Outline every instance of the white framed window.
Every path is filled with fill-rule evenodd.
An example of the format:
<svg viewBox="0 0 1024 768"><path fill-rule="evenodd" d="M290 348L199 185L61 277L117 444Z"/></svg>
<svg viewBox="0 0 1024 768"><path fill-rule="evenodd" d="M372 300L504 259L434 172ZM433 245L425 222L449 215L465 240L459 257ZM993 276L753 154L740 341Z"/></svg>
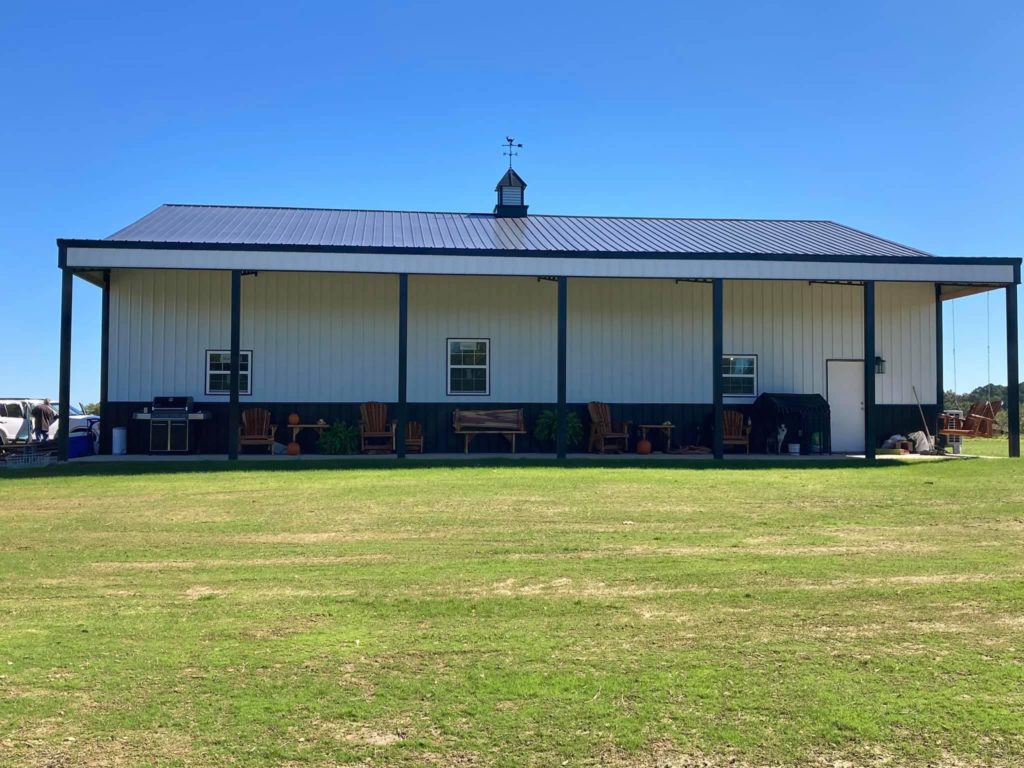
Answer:
<svg viewBox="0 0 1024 768"><path fill-rule="evenodd" d="M754 397L757 393L757 355L722 355L723 397Z"/></svg>
<svg viewBox="0 0 1024 768"><path fill-rule="evenodd" d="M447 395L489 395L489 339L448 338L446 346L447 352Z"/></svg>
<svg viewBox="0 0 1024 768"><path fill-rule="evenodd" d="M206 350L206 380L205 395L230 395L231 355L230 350ZM239 357L239 395L251 395L251 374L252 350L240 350Z"/></svg>

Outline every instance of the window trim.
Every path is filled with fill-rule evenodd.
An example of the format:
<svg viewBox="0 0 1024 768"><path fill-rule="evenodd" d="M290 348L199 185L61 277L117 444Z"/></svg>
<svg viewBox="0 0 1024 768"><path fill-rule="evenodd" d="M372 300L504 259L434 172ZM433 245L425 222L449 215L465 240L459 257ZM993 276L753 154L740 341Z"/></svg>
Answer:
<svg viewBox="0 0 1024 768"><path fill-rule="evenodd" d="M745 374L730 374L720 373L723 380L727 378L749 379L753 378L753 389L752 393L725 393L725 388L723 383L723 399L729 398L733 399L754 398L758 397L759 375L759 362L757 354L749 353L723 353L719 366L723 363L726 358L749 358L753 360L754 366L753 377Z"/></svg>
<svg viewBox="0 0 1024 768"><path fill-rule="evenodd" d="M230 396L230 390L220 391L211 391L210 384L210 358L211 354L226 354L230 356L231 349L214 348L205 350L204 361L204 392L206 396ZM239 394L241 396L252 396L253 364L253 349L240 349L240 361L242 355L248 355L249 364L248 369L248 389L241 389L241 376Z"/></svg>
<svg viewBox="0 0 1024 768"><path fill-rule="evenodd" d="M447 337L445 345L446 375L446 396L453 397L490 397L490 364L491 360L490 349L491 341L490 337ZM451 372L453 368L483 368L485 372L485 390L481 392L452 392L451 387ZM450 347L452 342L484 342L486 346L486 361L484 365L459 365L453 366L451 362L451 352Z"/></svg>

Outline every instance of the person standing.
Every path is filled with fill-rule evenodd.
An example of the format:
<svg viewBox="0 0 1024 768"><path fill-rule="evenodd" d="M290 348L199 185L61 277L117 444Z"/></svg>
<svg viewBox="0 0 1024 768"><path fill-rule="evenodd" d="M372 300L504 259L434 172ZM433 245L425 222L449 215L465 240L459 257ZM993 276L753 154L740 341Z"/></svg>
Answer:
<svg viewBox="0 0 1024 768"><path fill-rule="evenodd" d="M56 414L50 404L50 400L47 398L40 404L35 406L31 412L34 422L34 434L36 442L42 442L48 439L50 426L56 418Z"/></svg>

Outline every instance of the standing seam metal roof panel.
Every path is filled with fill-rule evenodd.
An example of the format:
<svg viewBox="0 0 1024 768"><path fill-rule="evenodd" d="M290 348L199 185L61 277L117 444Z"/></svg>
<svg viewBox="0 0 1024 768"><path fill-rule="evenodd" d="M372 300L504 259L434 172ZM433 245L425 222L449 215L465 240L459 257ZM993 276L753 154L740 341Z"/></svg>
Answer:
<svg viewBox="0 0 1024 768"><path fill-rule="evenodd" d="M164 205L105 239L115 241L286 246L405 248L457 252L463 250L528 253L532 251L578 253L596 252L632 254L651 253L921 257L930 254L826 220L685 219L532 215L519 218L501 218L489 214L215 206Z"/></svg>

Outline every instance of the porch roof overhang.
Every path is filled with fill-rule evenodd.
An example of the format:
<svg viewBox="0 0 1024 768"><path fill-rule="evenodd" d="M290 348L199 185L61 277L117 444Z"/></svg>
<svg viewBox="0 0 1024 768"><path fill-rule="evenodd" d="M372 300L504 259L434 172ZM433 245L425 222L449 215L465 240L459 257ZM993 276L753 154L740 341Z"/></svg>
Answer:
<svg viewBox="0 0 1024 768"><path fill-rule="evenodd" d="M823 254L705 253L675 252L515 251L491 249L428 249L424 248L165 242L60 239L58 264L78 273L115 268L156 269L293 271L444 275L608 277L636 278L800 280L854 282L867 280L941 283L943 299L1020 283L1021 258L908 256Z"/></svg>

